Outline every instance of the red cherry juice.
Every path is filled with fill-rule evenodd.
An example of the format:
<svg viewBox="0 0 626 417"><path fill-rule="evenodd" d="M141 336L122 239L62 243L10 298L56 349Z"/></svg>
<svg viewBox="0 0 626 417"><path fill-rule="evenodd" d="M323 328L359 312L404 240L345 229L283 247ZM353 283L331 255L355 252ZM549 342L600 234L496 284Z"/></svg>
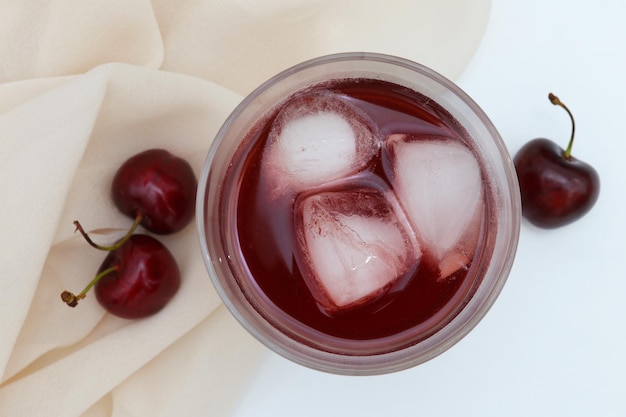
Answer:
<svg viewBox="0 0 626 417"><path fill-rule="evenodd" d="M303 279L303 273L298 266L293 207L296 196L288 194L281 198L270 198L264 178L262 160L272 122L280 110L280 106L253 127L234 156L230 175L238 175L239 192L235 205L237 224L236 233L249 277L238 277L240 286L248 293L248 297L262 300L264 315L272 315L266 319L293 337L332 351L337 344L348 348L368 341L395 350L428 337L446 324L459 312L478 286L480 279L474 268L475 261L444 279L439 279L439 269L428 249L424 247L421 261L404 286L370 302L335 315L329 315L317 303ZM327 90L342 96L365 112L377 126L381 137L396 133L406 133L418 135L440 135L459 140L472 149L472 143L463 129L451 115L436 103L424 96L404 87L379 80L351 79L317 85L311 89ZM490 208L489 198L485 198L485 211L474 259L480 256L488 256L489 250L485 251L485 220ZM391 187L383 156L379 153L371 171ZM232 210L233 206L223 203L220 210ZM487 183L482 192L490 194Z"/></svg>

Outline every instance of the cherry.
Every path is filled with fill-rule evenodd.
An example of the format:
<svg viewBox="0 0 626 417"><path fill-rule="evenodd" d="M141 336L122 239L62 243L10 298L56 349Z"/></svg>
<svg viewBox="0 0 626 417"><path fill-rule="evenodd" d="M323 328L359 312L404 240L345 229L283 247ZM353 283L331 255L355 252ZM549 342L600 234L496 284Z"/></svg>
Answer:
<svg viewBox="0 0 626 417"><path fill-rule="evenodd" d="M139 221L148 230L157 234L170 234L181 230L191 221L194 215L197 181L193 171L188 162L162 149L150 149L135 155L124 162L117 171L113 179L111 188L113 201L118 209L123 213Z"/></svg>
<svg viewBox="0 0 626 417"><path fill-rule="evenodd" d="M181 280L179 268L171 252L160 242L151 236L140 234L135 234L123 239L123 243L109 252L102 263L95 277L78 296L65 290L61 295L62 300L71 307L75 307L79 300L83 299L91 288L94 288L98 302L109 312L117 316L128 319L134 319L146 317L154 314L161 310L179 290Z"/></svg>
<svg viewBox="0 0 626 417"><path fill-rule="evenodd" d="M564 150L552 141L544 138L534 139L522 147L514 157L514 164L516 169L520 187L523 216L536 226L544 228L555 228L566 225L580 218L590 211L598 199L600 187L599 177L595 169L590 165L573 157L571 153L575 130L575 123L572 113L554 94L550 93L549 98L552 104L562 107L569 115L572 125L572 130L568 148Z"/></svg>

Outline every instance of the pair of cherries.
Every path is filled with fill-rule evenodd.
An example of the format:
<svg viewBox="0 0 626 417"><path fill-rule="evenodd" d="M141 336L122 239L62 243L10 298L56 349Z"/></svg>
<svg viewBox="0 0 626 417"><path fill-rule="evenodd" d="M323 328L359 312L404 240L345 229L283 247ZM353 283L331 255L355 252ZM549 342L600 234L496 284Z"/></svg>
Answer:
<svg viewBox="0 0 626 417"><path fill-rule="evenodd" d="M94 243L78 221L74 222L77 229L91 246L108 252L95 277L78 296L66 290L60 295L63 301L73 308L93 288L99 303L109 312L122 318L133 319L146 317L157 313L174 297L181 284L180 270L173 255L160 241L150 235L133 233L139 225L154 234L165 235L178 232L188 225L194 216L197 181L189 162L162 149L150 149L133 156L122 164L113 178L111 189L112 198L117 208L126 215L134 219L134 223L125 236L111 246L104 246Z"/></svg>

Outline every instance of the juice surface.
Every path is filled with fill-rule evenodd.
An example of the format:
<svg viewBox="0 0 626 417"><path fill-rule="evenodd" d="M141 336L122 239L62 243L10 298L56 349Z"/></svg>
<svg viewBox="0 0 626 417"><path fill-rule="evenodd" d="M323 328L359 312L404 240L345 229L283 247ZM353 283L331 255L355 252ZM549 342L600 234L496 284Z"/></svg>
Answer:
<svg viewBox="0 0 626 417"><path fill-rule="evenodd" d="M278 198L272 197L271 185L263 171L263 160L271 125L279 109L253 129L236 155L241 158L238 197L236 205L237 234L243 258L251 276L252 284L248 288L254 288L270 307L291 318L301 334L306 334L306 338L335 339L346 341L391 340L396 336L411 334L411 338L425 338L450 320L459 310L476 285L471 260L465 267L440 280L440 268L429 248L423 246L420 262L398 284L374 300L335 314L330 314L321 307L304 280L296 236L296 224L293 211L298 195L288 193ZM375 124L381 137L397 134L409 134L418 137L440 136L459 141L471 149L471 143L464 131L452 117L436 103L406 88L378 80L344 80L314 87L339 95L365 112ZM389 162L380 149L365 172L351 178L352 183L363 182L364 186L372 187L372 176L376 178L375 185L382 192L393 191ZM483 214L475 254L481 254L485 223Z"/></svg>

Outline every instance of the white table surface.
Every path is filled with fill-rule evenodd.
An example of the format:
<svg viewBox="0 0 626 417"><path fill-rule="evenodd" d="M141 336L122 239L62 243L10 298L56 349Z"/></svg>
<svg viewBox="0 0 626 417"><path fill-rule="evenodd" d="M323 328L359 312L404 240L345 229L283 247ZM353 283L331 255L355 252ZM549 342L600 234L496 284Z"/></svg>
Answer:
<svg viewBox="0 0 626 417"><path fill-rule="evenodd" d="M622 126L626 119L626 4L621 0L598 0L591 2L560 0L494 0L487 32L472 62L457 82L479 103L500 131L512 155L527 141L536 137L549 137L565 147L571 130L566 112L550 104L546 95L553 91L571 108L578 122L573 155L596 166L603 182L598 203L584 219L563 228L546 232L523 221L517 257L511 275L498 301L474 331L446 353L423 365L395 374L372 377L344 377L313 371L292 363L268 351L235 410L234 417L291 416L399 416L410 415L437 416L626 416L626 271L621 262L626 256L626 212L626 135Z"/></svg>

